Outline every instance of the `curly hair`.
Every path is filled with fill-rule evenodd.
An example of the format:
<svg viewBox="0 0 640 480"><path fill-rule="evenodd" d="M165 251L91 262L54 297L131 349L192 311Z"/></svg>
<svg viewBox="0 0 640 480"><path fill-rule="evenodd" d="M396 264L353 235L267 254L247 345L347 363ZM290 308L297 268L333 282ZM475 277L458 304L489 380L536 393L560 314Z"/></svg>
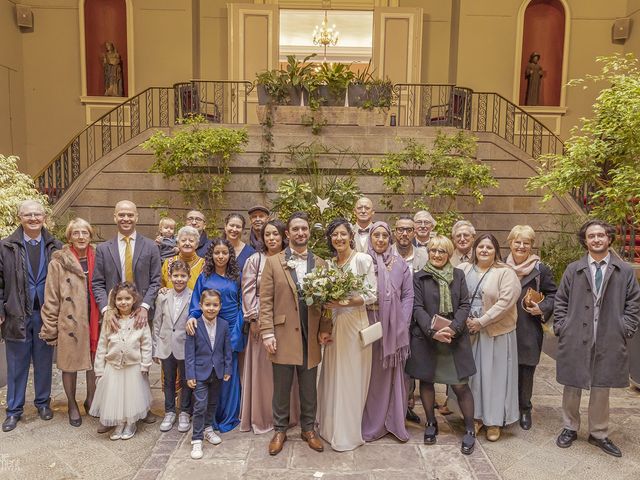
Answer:
<svg viewBox="0 0 640 480"><path fill-rule="evenodd" d="M606 222L599 219L592 219L583 224L579 230L578 234L577 234L580 245L585 249L588 250L586 239L586 235L587 229L593 226L598 226L603 228L611 244L615 241L616 235L616 228Z"/></svg>
<svg viewBox="0 0 640 480"><path fill-rule="evenodd" d="M224 238L218 237L211 240L210 245L205 256L205 264L203 268L203 272L207 277L215 273L215 263L213 258L213 254L215 246L222 245L228 248L229 254L229 259L226 268L225 276L230 279L235 281L239 279L240 275L240 271L237 263L234 249L230 242Z"/></svg>
<svg viewBox="0 0 640 480"><path fill-rule="evenodd" d="M334 218L327 227L326 236L328 247L334 256L338 254L332 243L332 239L331 237L333 233L338 227L343 226L346 228L349 233L350 237L350 247L355 250L355 244L354 237L351 225L349 221L344 218Z"/></svg>

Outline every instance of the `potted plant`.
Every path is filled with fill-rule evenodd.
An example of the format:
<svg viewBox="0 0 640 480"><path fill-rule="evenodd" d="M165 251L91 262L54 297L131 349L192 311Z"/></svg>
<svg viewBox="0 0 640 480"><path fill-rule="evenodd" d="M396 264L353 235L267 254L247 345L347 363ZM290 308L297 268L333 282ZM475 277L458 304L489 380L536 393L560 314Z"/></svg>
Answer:
<svg viewBox="0 0 640 480"><path fill-rule="evenodd" d="M315 84L314 73L315 64L307 62L316 55L315 53L306 57L302 61L298 61L294 55L287 56L287 64L284 70L281 70L281 75L286 87L289 100L287 104L294 106L306 105L309 92L309 90L313 90Z"/></svg>
<svg viewBox="0 0 640 480"><path fill-rule="evenodd" d="M275 104L280 105L284 104L288 94L286 86L281 72L277 70L268 70L257 75L255 80L257 91L259 105Z"/></svg>
<svg viewBox="0 0 640 480"><path fill-rule="evenodd" d="M348 86L348 102L349 106L358 107L362 107L367 99L367 91L366 86L372 79L373 72L370 71L371 63L371 59L365 69L354 74L354 77Z"/></svg>
<svg viewBox="0 0 640 480"><path fill-rule="evenodd" d="M386 80L380 79L372 79L366 84L367 98L361 108L370 109L376 107L386 109L390 108L392 103L393 89L393 83L387 78Z"/></svg>
<svg viewBox="0 0 640 480"><path fill-rule="evenodd" d="M325 100L327 105L332 106L344 106L345 102L345 95L349 84L355 75L350 69L350 65L339 63L330 64L328 63L322 63L317 74L319 85L319 95Z"/></svg>

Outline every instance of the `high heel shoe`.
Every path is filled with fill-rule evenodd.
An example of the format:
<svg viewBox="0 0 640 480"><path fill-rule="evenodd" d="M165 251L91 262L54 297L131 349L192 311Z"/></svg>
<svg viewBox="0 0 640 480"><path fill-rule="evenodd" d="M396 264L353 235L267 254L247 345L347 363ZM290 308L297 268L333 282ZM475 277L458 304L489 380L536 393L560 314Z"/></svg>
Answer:
<svg viewBox="0 0 640 480"><path fill-rule="evenodd" d="M425 431L424 436L424 444L428 445L432 445L436 443L437 439L438 431L438 422L427 422Z"/></svg>
<svg viewBox="0 0 640 480"><path fill-rule="evenodd" d="M466 432L462 440L461 447L461 453L466 455L470 455L474 452L475 444L476 435L474 431L466 431Z"/></svg>
<svg viewBox="0 0 640 480"><path fill-rule="evenodd" d="M79 410L76 404L75 411L78 416L77 418L73 418L72 415L72 410L70 407L68 410L69 424L74 427L80 427L82 423L82 418L79 411Z"/></svg>

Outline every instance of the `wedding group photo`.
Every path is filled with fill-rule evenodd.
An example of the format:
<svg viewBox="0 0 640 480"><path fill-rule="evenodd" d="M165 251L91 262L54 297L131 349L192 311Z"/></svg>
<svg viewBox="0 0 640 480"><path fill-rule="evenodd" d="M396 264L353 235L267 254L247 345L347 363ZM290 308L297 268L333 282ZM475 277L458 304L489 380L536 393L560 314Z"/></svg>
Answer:
<svg viewBox="0 0 640 480"><path fill-rule="evenodd" d="M640 1L587 2L576 0L255 0L46 0L42 2L0 0L0 207L0 474L7 479L345 479L516 480L637 478L640 467L640 143Z"/></svg>

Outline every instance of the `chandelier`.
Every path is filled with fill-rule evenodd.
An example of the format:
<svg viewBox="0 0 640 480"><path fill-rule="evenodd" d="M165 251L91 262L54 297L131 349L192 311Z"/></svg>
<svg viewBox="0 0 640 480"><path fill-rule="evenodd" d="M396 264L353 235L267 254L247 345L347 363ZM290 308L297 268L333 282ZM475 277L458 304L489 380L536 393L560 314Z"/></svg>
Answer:
<svg viewBox="0 0 640 480"><path fill-rule="evenodd" d="M325 9L324 18L320 28L316 24L313 34L313 44L324 47L324 60L326 63L326 50L328 46L334 46L338 43L339 37L339 33L336 29L336 25L334 23L330 28L328 25L327 11Z"/></svg>

